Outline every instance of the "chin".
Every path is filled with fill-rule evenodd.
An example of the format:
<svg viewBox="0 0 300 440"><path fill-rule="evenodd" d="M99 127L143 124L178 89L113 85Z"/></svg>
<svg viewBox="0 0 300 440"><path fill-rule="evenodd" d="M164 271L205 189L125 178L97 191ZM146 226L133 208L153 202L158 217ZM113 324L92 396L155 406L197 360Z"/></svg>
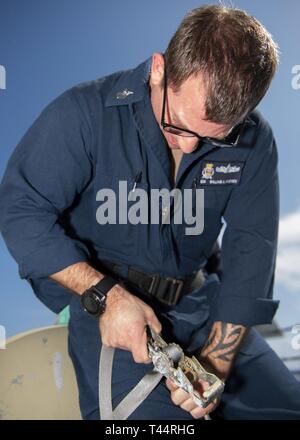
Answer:
<svg viewBox="0 0 300 440"><path fill-rule="evenodd" d="M170 148L175 149L179 149L180 148L179 145L173 143L169 141L168 144Z"/></svg>

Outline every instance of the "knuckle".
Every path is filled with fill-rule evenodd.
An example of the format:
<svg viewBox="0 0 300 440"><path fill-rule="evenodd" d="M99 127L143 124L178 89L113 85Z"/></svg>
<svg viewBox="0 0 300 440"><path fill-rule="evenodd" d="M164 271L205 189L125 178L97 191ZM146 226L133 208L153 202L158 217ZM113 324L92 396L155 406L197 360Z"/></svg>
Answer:
<svg viewBox="0 0 300 440"><path fill-rule="evenodd" d="M192 418L198 419L203 417L205 413L202 412L204 411L199 411L199 409L197 408L195 409L191 411L190 410L190 414L194 417Z"/></svg>
<svg viewBox="0 0 300 440"><path fill-rule="evenodd" d="M178 406L178 399L177 401L175 394L174 396L174 392L171 392L171 399L174 404Z"/></svg>
<svg viewBox="0 0 300 440"><path fill-rule="evenodd" d="M102 344L107 345L109 341L108 340L107 336L105 334L101 334L101 338Z"/></svg>
<svg viewBox="0 0 300 440"><path fill-rule="evenodd" d="M146 363L147 361L146 357L140 352L133 354L135 361L135 362L140 363Z"/></svg>
<svg viewBox="0 0 300 440"><path fill-rule="evenodd" d="M109 348L113 346L106 340L102 339L102 344L107 347Z"/></svg>
<svg viewBox="0 0 300 440"><path fill-rule="evenodd" d="M155 319L155 315L153 309L151 307L147 307L146 309L145 307L145 313L147 317L147 319L151 321Z"/></svg>
<svg viewBox="0 0 300 440"><path fill-rule="evenodd" d="M137 363L142 363L143 361L143 360L139 353L132 352L134 353L132 353L134 361Z"/></svg>

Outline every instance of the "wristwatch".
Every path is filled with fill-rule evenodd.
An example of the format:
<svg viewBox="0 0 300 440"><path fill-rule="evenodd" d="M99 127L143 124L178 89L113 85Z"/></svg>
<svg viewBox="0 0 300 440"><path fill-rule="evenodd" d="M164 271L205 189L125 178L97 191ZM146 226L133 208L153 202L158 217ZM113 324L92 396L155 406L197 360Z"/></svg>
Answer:
<svg viewBox="0 0 300 440"><path fill-rule="evenodd" d="M87 289L81 296L81 304L84 310L91 315L95 317L98 317L104 313L106 305L106 297L108 292L114 285L118 283L117 280L109 276L105 276L101 281Z"/></svg>

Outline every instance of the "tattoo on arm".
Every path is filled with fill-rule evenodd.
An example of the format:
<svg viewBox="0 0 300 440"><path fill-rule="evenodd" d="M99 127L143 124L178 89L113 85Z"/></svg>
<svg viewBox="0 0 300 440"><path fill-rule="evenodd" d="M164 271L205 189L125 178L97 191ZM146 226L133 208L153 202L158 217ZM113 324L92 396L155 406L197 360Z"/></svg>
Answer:
<svg viewBox="0 0 300 440"><path fill-rule="evenodd" d="M201 356L205 357L209 357L213 359L222 361L227 362L231 362L237 352L244 335L246 328L242 326L228 323L220 322L216 322L213 326L210 334L206 343L201 352Z"/></svg>

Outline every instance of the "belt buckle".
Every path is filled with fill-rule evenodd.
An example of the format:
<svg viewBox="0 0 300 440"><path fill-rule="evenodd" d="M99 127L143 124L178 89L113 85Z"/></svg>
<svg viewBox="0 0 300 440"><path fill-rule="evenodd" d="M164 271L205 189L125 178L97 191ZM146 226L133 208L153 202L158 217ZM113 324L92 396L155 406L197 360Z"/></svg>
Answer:
<svg viewBox="0 0 300 440"><path fill-rule="evenodd" d="M177 287L175 292L172 297L167 300L164 299L159 296L156 292L156 288L159 286L161 279L158 275L153 275L152 278L151 283L149 287L149 293L156 297L159 301L169 306L175 306L177 303L181 292L184 285L184 281L168 277L164 278L165 281L167 281L173 285L177 283Z"/></svg>
<svg viewBox="0 0 300 440"><path fill-rule="evenodd" d="M175 306L177 303L184 285L184 282L181 280L170 278L166 278L169 282L170 280L172 284L177 284L177 287L175 293L173 297L173 301L171 300L170 302L166 303L171 306Z"/></svg>
<svg viewBox="0 0 300 440"><path fill-rule="evenodd" d="M153 293L154 290L156 290L156 288L159 283L160 279L159 275L155 275L155 274L151 276L151 280L150 285L148 289L148 291L151 295L155 296L155 292Z"/></svg>

